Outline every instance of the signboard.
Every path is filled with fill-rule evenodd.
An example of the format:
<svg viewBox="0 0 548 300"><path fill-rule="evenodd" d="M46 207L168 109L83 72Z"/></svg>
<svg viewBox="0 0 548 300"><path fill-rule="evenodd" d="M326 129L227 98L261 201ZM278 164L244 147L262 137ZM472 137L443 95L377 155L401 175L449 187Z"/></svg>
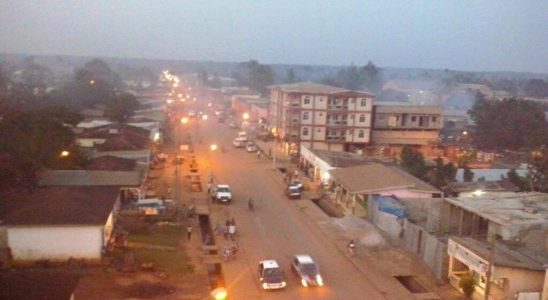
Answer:
<svg viewBox="0 0 548 300"><path fill-rule="evenodd" d="M181 144L179 148L181 152L182 151L188 151L189 149L189 145L187 144Z"/></svg>
<svg viewBox="0 0 548 300"><path fill-rule="evenodd" d="M448 254L452 256L464 264L470 269L473 270L483 276L486 276L488 268L488 262L484 260L473 252L454 241L450 239L448 242Z"/></svg>

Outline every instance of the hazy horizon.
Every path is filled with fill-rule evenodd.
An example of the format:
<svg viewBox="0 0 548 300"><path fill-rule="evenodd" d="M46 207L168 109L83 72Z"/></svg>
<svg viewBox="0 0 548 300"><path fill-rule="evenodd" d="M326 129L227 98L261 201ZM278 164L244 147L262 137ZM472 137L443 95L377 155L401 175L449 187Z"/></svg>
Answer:
<svg viewBox="0 0 548 300"><path fill-rule="evenodd" d="M325 2L301 1L297 3L286 1L266 2L233 1L229 3L217 0L204 2L188 1L163 1L158 3L146 1L36 1L14 2L0 1L0 52L33 55L72 55L76 56L228 62L236 62L257 59L260 63L341 66L352 64L363 65L370 60L379 66L388 67L477 71L504 71L548 73L548 2L517 3L508 1L489 2L483 1L435 2L421 1L410 3L389 1L385 2L339 1L335 4Z"/></svg>

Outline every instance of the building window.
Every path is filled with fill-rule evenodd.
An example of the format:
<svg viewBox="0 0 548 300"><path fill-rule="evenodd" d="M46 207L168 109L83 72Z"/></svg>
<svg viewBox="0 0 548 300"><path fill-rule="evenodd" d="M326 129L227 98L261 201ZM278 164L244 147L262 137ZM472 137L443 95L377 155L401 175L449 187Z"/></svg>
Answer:
<svg viewBox="0 0 548 300"><path fill-rule="evenodd" d="M321 129L317 129L317 132L320 133L321 131Z"/></svg>
<svg viewBox="0 0 548 300"><path fill-rule="evenodd" d="M437 117L433 116L435 117L432 117L432 122L437 122Z"/></svg>
<svg viewBox="0 0 548 300"><path fill-rule="evenodd" d="M412 116L411 119L412 122L416 122L416 116Z"/></svg>
<svg viewBox="0 0 548 300"><path fill-rule="evenodd" d="M319 115L321 118L323 115L323 113L320 112Z"/></svg>
<svg viewBox="0 0 548 300"><path fill-rule="evenodd" d="M359 121L359 122L364 123L366 121L366 117L363 113L361 116L360 114Z"/></svg>
<svg viewBox="0 0 548 300"><path fill-rule="evenodd" d="M350 99L350 104L355 104L355 99L353 98Z"/></svg>
<svg viewBox="0 0 548 300"><path fill-rule="evenodd" d="M310 103L310 97L309 96L305 96L304 100L304 104L307 105L311 104Z"/></svg>
<svg viewBox="0 0 548 300"><path fill-rule="evenodd" d="M361 107L366 107L367 105L367 99L361 99L360 104Z"/></svg>
<svg viewBox="0 0 548 300"><path fill-rule="evenodd" d="M308 120L309 118L309 113L307 112L303 112L302 119L304 120Z"/></svg>
<svg viewBox="0 0 548 300"><path fill-rule="evenodd" d="M360 138L364 138L365 134L364 130L359 130L358 137Z"/></svg>
<svg viewBox="0 0 548 300"><path fill-rule="evenodd" d="M304 136L308 136L309 134L309 129L306 127L305 126L302 130L302 135Z"/></svg>

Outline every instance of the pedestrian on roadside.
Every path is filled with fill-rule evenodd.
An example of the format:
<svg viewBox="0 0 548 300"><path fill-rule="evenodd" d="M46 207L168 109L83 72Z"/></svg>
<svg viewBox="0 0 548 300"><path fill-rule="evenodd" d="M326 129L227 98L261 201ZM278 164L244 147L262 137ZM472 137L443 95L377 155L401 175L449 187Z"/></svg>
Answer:
<svg viewBox="0 0 548 300"><path fill-rule="evenodd" d="M188 224L187 229L187 240L190 240L191 239L192 231L193 229L191 224Z"/></svg>
<svg viewBox="0 0 548 300"><path fill-rule="evenodd" d="M260 159L261 152L259 151L261 150L257 150L257 158Z"/></svg>
<svg viewBox="0 0 548 300"><path fill-rule="evenodd" d="M236 226L235 218L233 217L230 222L232 225Z"/></svg>
<svg viewBox="0 0 548 300"><path fill-rule="evenodd" d="M235 240L236 228L236 227L234 224L230 224L229 227L229 235L233 241Z"/></svg>
<svg viewBox="0 0 548 300"><path fill-rule="evenodd" d="M294 178L297 179L298 177L298 171L296 168L294 171Z"/></svg>

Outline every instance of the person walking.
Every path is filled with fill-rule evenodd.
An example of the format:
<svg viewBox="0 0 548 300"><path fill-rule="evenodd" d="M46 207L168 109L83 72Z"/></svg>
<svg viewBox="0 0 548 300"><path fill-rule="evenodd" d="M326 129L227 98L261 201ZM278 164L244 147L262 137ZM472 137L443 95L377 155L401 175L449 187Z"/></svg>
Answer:
<svg viewBox="0 0 548 300"><path fill-rule="evenodd" d="M261 154L260 150L257 150L257 159L260 159Z"/></svg>
<svg viewBox="0 0 548 300"><path fill-rule="evenodd" d="M187 240L190 240L191 239L192 231L193 229L191 224L188 224L187 229Z"/></svg>

